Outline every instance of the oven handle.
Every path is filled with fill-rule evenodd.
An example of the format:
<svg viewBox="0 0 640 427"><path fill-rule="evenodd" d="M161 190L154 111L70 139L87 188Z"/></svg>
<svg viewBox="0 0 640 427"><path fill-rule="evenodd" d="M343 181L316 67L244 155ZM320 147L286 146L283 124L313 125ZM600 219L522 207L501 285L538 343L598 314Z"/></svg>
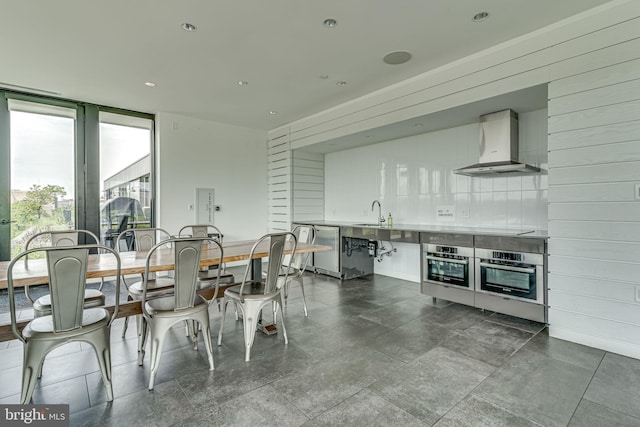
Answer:
<svg viewBox="0 0 640 427"><path fill-rule="evenodd" d="M450 263L466 265L468 264L468 260L459 260L447 258L442 258L429 255L426 255L425 258L431 260L446 262L450 262Z"/></svg>
<svg viewBox="0 0 640 427"><path fill-rule="evenodd" d="M534 274L536 269L532 268L526 268L511 266L505 266L496 264L492 264L483 262L480 262L480 267L491 268L510 271L520 272L530 274Z"/></svg>

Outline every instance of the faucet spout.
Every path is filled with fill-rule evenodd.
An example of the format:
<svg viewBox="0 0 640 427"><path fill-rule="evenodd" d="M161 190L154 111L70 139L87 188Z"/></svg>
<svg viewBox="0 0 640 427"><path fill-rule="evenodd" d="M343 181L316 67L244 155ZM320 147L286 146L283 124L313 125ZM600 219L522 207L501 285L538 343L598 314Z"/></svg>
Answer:
<svg viewBox="0 0 640 427"><path fill-rule="evenodd" d="M379 201L378 200L374 200L371 206L371 209L373 213L376 203L378 206L378 225L380 226L385 220L381 213L381 205Z"/></svg>

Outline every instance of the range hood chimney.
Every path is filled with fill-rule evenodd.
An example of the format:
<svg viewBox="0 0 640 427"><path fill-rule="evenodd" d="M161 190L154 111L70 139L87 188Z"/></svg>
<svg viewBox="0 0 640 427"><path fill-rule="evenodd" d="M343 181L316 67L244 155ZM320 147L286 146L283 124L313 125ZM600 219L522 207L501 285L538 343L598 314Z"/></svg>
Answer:
<svg viewBox="0 0 640 427"><path fill-rule="evenodd" d="M480 116L480 141L479 148L480 152L479 163L454 170L453 173L471 176L503 174L507 173L518 174L540 172L539 168L518 161L518 116L516 112L509 109Z"/></svg>

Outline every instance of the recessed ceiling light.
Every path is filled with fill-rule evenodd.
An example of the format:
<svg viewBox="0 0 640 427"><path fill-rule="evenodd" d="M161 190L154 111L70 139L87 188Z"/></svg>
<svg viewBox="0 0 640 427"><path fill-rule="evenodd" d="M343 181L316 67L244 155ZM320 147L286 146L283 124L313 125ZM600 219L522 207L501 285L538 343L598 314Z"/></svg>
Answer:
<svg viewBox="0 0 640 427"><path fill-rule="evenodd" d="M323 25L328 28L332 28L336 26L337 25L337 21L336 20L331 18L328 18L323 21Z"/></svg>
<svg viewBox="0 0 640 427"><path fill-rule="evenodd" d="M336 84L338 86L346 86L347 84L347 82L345 81L337 81Z"/></svg>
<svg viewBox="0 0 640 427"><path fill-rule="evenodd" d="M270 113L268 114L272 115L276 115L278 114L277 111L272 110L268 112Z"/></svg>
<svg viewBox="0 0 640 427"><path fill-rule="evenodd" d="M155 83L151 82L145 82L145 85L149 87L155 87L156 85Z"/></svg>
<svg viewBox="0 0 640 427"><path fill-rule="evenodd" d="M489 13L487 12L480 12L473 16L472 20L475 22L480 22L485 20L488 19L489 15Z"/></svg>
<svg viewBox="0 0 640 427"><path fill-rule="evenodd" d="M248 82L246 81L238 81L238 85L243 86L249 85L248 84Z"/></svg>
<svg viewBox="0 0 640 427"><path fill-rule="evenodd" d="M384 56L383 61L388 64L395 65L402 64L408 62L412 57L411 53L404 51L395 51L397 52L392 52Z"/></svg>
<svg viewBox="0 0 640 427"><path fill-rule="evenodd" d="M197 30L197 27L194 25L190 23L183 23L181 26L182 29L189 32L193 32Z"/></svg>

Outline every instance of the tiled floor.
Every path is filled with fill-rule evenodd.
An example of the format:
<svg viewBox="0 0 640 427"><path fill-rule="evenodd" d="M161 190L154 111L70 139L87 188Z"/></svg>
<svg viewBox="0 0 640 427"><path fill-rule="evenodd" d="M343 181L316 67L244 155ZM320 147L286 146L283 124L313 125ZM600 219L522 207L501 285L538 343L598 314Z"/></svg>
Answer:
<svg viewBox="0 0 640 427"><path fill-rule="evenodd" d="M216 371L208 371L205 352L190 349L181 326L174 328L162 355L155 391L147 391L148 367L137 366L135 327L130 328L125 339L121 338L122 320L116 321L112 335L114 401L108 404L95 357L88 345L77 343L57 349L45 362L42 380L34 394L34 403L70 403L72 425L156 426L187 425L267 426L329 425L350 426L640 426L640 361L547 337L543 325L438 300L420 294L418 284L381 276L342 282L328 277L310 275L305 278L309 318L303 316L299 288L291 289L286 321L290 344L285 345L281 334L256 337L251 362L244 362L242 327L229 313L222 347L214 346ZM0 403L18 402L22 347L15 341L0 344ZM215 306L211 308L214 336L219 329L220 315Z"/></svg>

